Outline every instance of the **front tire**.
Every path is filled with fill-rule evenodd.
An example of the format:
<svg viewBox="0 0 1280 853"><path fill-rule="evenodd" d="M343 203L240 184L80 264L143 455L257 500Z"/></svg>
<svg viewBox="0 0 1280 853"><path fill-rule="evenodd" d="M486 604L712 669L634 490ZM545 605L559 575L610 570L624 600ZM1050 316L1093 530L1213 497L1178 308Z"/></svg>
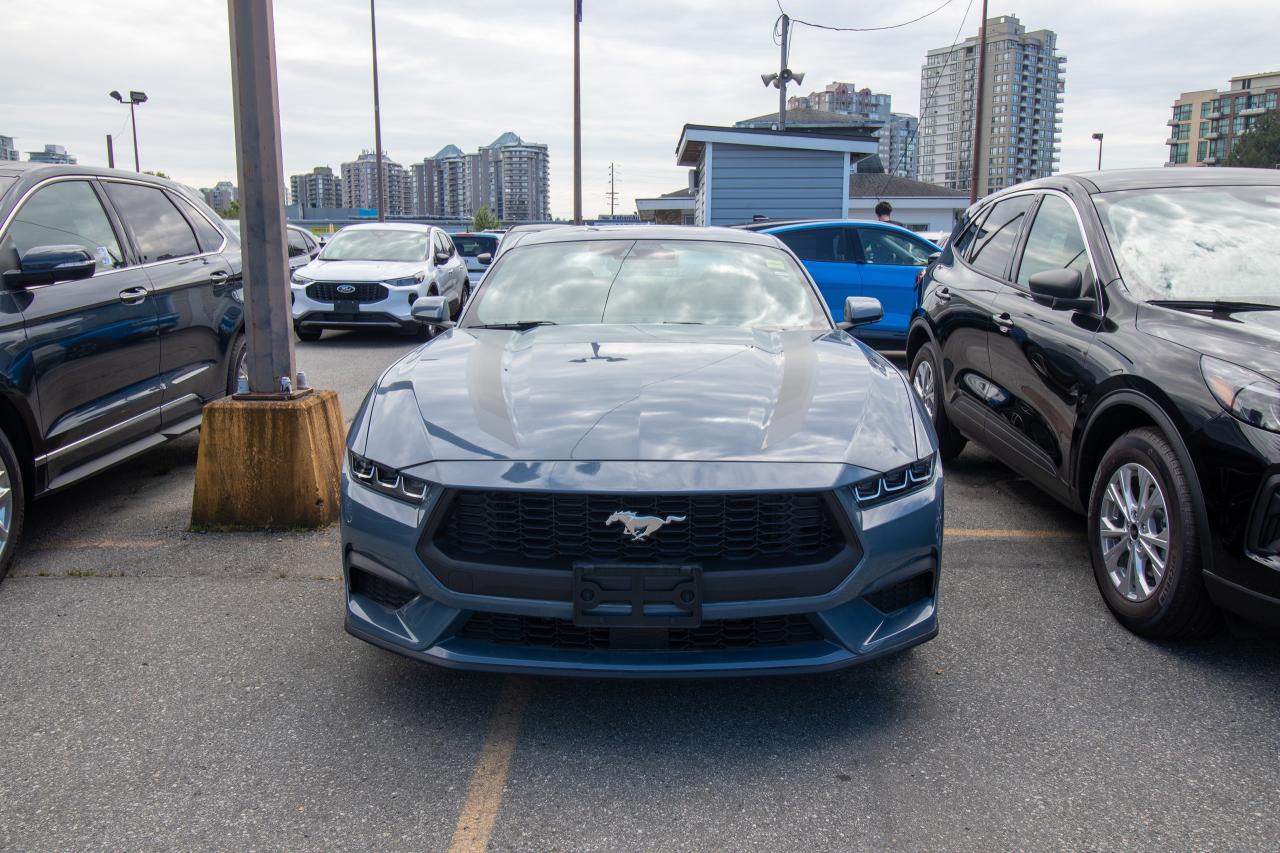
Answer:
<svg viewBox="0 0 1280 853"><path fill-rule="evenodd" d="M24 485L17 457L7 435L0 431L0 581L6 576L13 562L23 529L26 508Z"/></svg>
<svg viewBox="0 0 1280 853"><path fill-rule="evenodd" d="M1128 432L1115 441L1104 456L1091 487L1088 518L1089 551L1096 581L1105 602L1120 623L1135 634L1154 639L1179 639L1208 635L1220 625L1220 615L1209 600L1202 578L1201 532L1194 506L1190 479L1172 446L1160 431L1147 427Z"/></svg>
<svg viewBox="0 0 1280 853"><path fill-rule="evenodd" d="M247 341L244 332L238 334L233 340L230 350L227 385L227 395L233 395L238 392L239 380L242 375L247 382Z"/></svg>
<svg viewBox="0 0 1280 853"><path fill-rule="evenodd" d="M938 437L940 455L943 461L948 461L959 455L967 443L967 438L952 426L947 417L942 395L942 376L937 351L932 343L926 343L917 351L910 368L910 379L912 387L921 398L930 417Z"/></svg>
<svg viewBox="0 0 1280 853"><path fill-rule="evenodd" d="M294 329L295 334L301 341L308 342L314 342L320 340L324 330L317 330L305 329L295 324Z"/></svg>

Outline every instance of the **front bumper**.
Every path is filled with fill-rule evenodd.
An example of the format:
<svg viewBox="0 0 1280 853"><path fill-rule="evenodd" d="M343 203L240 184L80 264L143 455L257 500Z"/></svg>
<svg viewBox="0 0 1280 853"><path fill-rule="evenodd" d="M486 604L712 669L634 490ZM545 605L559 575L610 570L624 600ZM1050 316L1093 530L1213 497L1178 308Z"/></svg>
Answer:
<svg viewBox="0 0 1280 853"><path fill-rule="evenodd" d="M296 327L314 329L373 329L405 330L418 328L419 324L412 316L412 303L422 294L417 286L403 287L387 287L387 296L380 300L350 304L319 301L308 296L305 286L291 284L292 310L293 321Z"/></svg>
<svg viewBox="0 0 1280 853"><path fill-rule="evenodd" d="M377 493L343 476L342 520L347 630L358 638L416 659L450 668L594 677L692 677L802 673L838 669L925 642L937 634L938 581L942 548L942 472L925 487L900 499L865 510L841 498L861 547L861 557L842 579L820 593L739 600L723 596L702 606L704 625L755 624L784 617L809 623L799 642L727 648L570 648L477 639L464 629L475 614L501 614L549 624L572 625L573 605L567 598L556 600L470 594L446 587L426 568L418 545L435 505L413 506ZM699 463L600 463L590 489L609 491L609 482L648 483L675 468L693 468ZM788 476L843 496L867 472L844 465L797 465ZM461 487L488 487L501 480L503 463L460 463L435 473L434 481ZM753 472L761 475L760 489L778 489L776 465L723 464L703 467L715 472L730 471L737 490L744 490ZM886 592L927 577L927 583L910 602L887 613L870 602L884 604ZM408 600L390 602L353 587L353 571L363 588L371 577L399 585ZM530 482L527 467L522 472L521 491L560 487L553 472ZM707 492L718 491L705 475L700 483Z"/></svg>

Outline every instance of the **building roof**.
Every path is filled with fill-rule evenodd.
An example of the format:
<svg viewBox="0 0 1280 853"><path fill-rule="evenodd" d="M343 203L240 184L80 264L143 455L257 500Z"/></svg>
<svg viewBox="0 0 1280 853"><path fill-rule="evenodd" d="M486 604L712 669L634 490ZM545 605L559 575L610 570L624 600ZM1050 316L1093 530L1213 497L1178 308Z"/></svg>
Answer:
<svg viewBox="0 0 1280 853"><path fill-rule="evenodd" d="M918 197L968 197L968 192L951 189L938 185L883 173L852 173L850 177L849 194L851 198Z"/></svg>
<svg viewBox="0 0 1280 853"><path fill-rule="evenodd" d="M730 127L687 124L683 127L676 149L678 166L696 166L700 160L705 143L723 143L759 147L871 154L878 150L878 140L870 134L846 133L825 133L810 131L780 131L771 129Z"/></svg>
<svg viewBox="0 0 1280 853"><path fill-rule="evenodd" d="M465 156L463 151L457 145L449 144L442 148L432 159L460 158Z"/></svg>
<svg viewBox="0 0 1280 853"><path fill-rule="evenodd" d="M663 198L686 197L691 197L692 195L690 189L686 186L671 192L665 193L660 196Z"/></svg>
<svg viewBox="0 0 1280 853"><path fill-rule="evenodd" d="M518 135L513 132L508 131L501 135L486 147L496 147L514 145L524 145L523 141Z"/></svg>

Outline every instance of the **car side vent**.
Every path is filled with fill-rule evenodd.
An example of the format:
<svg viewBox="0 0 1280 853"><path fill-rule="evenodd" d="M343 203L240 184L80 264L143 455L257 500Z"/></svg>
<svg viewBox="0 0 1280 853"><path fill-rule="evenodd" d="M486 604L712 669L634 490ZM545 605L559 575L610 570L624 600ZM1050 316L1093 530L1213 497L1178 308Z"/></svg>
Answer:
<svg viewBox="0 0 1280 853"><path fill-rule="evenodd" d="M399 609L418 596L419 592L406 586L392 582L366 571L353 567L350 570L350 587L352 593L358 593L389 609Z"/></svg>
<svg viewBox="0 0 1280 853"><path fill-rule="evenodd" d="M865 600L882 613L889 614L895 612L932 595L934 584L934 573L930 571L920 573L898 583L863 596Z"/></svg>
<svg viewBox="0 0 1280 853"><path fill-rule="evenodd" d="M1259 516L1256 522L1256 534L1253 548L1259 553L1266 556L1273 556L1280 555L1280 483L1273 486L1269 499L1259 510Z"/></svg>

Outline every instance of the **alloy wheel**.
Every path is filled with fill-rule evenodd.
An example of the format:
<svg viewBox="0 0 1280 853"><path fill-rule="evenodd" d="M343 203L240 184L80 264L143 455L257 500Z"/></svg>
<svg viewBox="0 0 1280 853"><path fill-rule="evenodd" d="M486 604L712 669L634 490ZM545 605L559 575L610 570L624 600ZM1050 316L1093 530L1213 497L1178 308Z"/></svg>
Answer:
<svg viewBox="0 0 1280 853"><path fill-rule="evenodd" d="M248 384L247 359L247 346L244 351L240 354L236 367L237 388Z"/></svg>
<svg viewBox="0 0 1280 853"><path fill-rule="evenodd" d="M0 554L4 553L8 545L9 536L14 517L14 494L10 477L10 472L2 456L0 456Z"/></svg>
<svg viewBox="0 0 1280 853"><path fill-rule="evenodd" d="M1144 602L1154 594L1166 572L1170 549L1169 521L1165 497L1156 477L1142 464L1126 463L1115 471L1108 482L1099 513L1099 530L1102 553L1107 575L1121 596L1131 602Z"/></svg>
<svg viewBox="0 0 1280 853"><path fill-rule="evenodd" d="M912 378L912 385L924 404L927 412L931 419L935 419L935 380L932 362L926 358L920 361Z"/></svg>

